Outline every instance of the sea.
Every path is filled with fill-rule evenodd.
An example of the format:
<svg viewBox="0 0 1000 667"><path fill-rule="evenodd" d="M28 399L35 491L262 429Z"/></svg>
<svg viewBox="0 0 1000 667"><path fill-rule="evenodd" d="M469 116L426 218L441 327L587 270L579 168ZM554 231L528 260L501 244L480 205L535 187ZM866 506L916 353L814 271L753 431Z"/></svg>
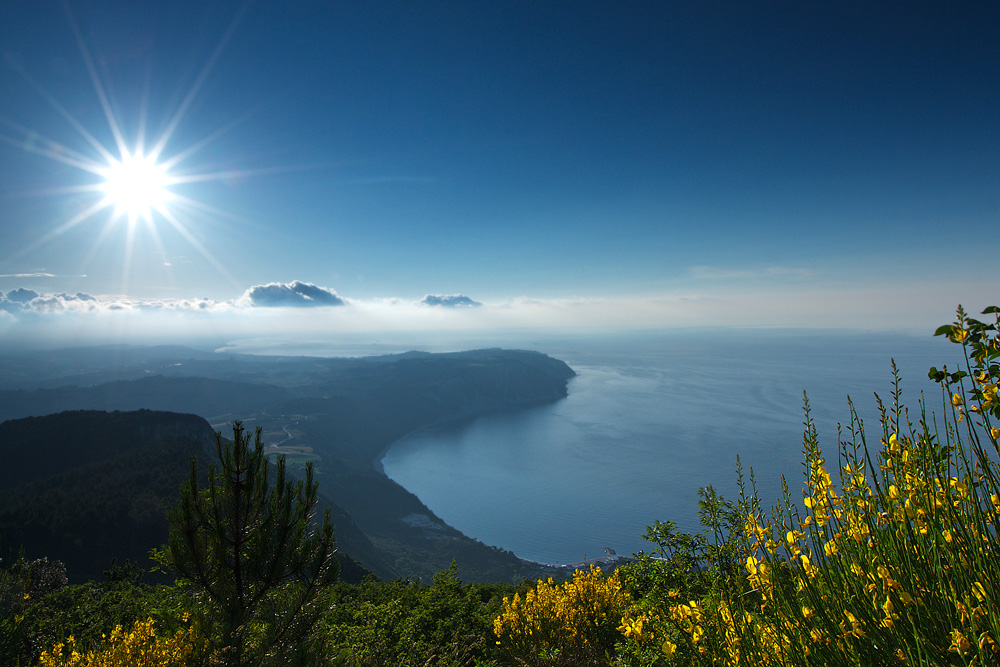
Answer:
<svg viewBox="0 0 1000 667"><path fill-rule="evenodd" d="M784 476L792 501L802 502L804 395L829 462L836 468L839 426L850 424L849 397L864 422L870 443L877 447L881 434L876 393L891 407L894 384L892 364L897 366L902 394L913 422L919 420L919 402L925 401L929 413L942 411L941 388L926 378L930 365L956 367L962 350L941 338L901 334L732 329L527 337L503 340L503 346L535 349L567 362L578 375L568 383L568 397L540 407L487 415L474 420L427 429L400 440L387 450L381 463L387 475L418 496L438 516L467 535L525 559L547 563L570 563L614 553L625 557L653 546L641 537L655 521L674 521L679 531L698 532L698 490L710 486L730 500L739 497L738 464L749 489L751 470L758 495L766 506L780 498Z"/></svg>

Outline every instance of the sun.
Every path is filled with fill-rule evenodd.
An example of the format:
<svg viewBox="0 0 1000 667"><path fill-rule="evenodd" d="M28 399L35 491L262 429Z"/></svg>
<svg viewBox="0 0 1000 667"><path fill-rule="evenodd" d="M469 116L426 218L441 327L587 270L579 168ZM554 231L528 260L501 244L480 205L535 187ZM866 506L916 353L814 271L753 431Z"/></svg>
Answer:
<svg viewBox="0 0 1000 667"><path fill-rule="evenodd" d="M84 123L16 63L15 69L78 135L79 145L46 136L43 132L0 119L0 141L88 174L87 180L39 191L40 195L71 196L72 204L63 208L70 213L62 220L53 220L49 229L5 258L8 262L23 257L63 236L80 225L108 213L103 228L96 235L84 264L97 254L99 247L116 237L111 232L122 220L126 221L122 257L122 290L130 281L136 239L143 232L152 243L157 257L167 255L166 235L172 245L180 237L234 286L240 285L227 268L202 242L206 236L193 229L197 223L236 215L191 197L187 185L275 171L243 169L222 171L217 163L210 167L190 163L192 157L236 125L236 120L199 140L176 147L175 134L245 12L246 7L237 12L221 39L176 107L153 133L147 135L148 95L138 98L138 115L132 123L126 123L100 75L111 76L94 59L67 4L67 17L96 97L106 121L108 133L104 134ZM124 131L131 124L132 132Z"/></svg>
<svg viewBox="0 0 1000 667"><path fill-rule="evenodd" d="M154 211L162 215L166 214L168 203L174 198L169 186L177 181L171 177L165 164L158 164L154 155L135 150L134 152L124 152L119 159L112 159L107 167L100 170L99 174L104 180L99 189L105 193L104 205L115 207L115 216L126 217L131 224L140 219L151 221Z"/></svg>

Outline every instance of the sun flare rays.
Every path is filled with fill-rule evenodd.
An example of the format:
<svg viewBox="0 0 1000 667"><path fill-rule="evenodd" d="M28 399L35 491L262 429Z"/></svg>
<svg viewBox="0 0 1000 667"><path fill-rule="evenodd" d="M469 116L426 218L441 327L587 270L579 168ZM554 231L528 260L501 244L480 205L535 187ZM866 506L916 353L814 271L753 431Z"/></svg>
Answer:
<svg viewBox="0 0 1000 667"><path fill-rule="evenodd" d="M104 244L121 241L122 288L127 287L134 267L143 261L133 257L137 236L144 232L159 255L166 256L161 228L170 229L236 287L239 283L206 246L193 223L221 213L218 208L182 192L187 184L226 180L227 174L214 167L198 167L191 158L234 126L235 122L192 142L186 142L175 149L177 131L247 8L238 11L192 84L158 133L146 136L149 95L142 95L140 112L135 120L121 116L108 93L106 68L99 69L68 6L68 19L93 91L103 113L109 143L98 138L103 133L71 110L20 66L13 67L25 81L72 130L78 141L60 140L37 129L3 119L0 141L78 172L82 178L30 194L47 197L76 196L77 204L61 219L56 219L32 240L1 258L9 263L51 243L85 223L105 219L95 236L89 252L80 253L84 269ZM128 120L134 120L135 132L127 132Z"/></svg>

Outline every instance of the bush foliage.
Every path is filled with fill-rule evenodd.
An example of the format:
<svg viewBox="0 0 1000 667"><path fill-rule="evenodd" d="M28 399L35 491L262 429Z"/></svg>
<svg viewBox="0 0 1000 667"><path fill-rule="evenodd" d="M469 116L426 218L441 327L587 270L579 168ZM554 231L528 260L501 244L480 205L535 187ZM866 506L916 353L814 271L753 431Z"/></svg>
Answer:
<svg viewBox="0 0 1000 667"><path fill-rule="evenodd" d="M547 581L539 581L535 588L504 599L502 613L494 620L493 629L498 639L497 643L514 659L521 662L531 662L538 657L561 664L588 664L599 662L614 645L619 636L618 628L628 601L617 572L605 577L601 570L592 566L589 571L577 570L570 581L557 583L551 578Z"/></svg>
<svg viewBox="0 0 1000 667"><path fill-rule="evenodd" d="M156 636L154 629L154 620L148 617L145 621L137 621L127 633L121 625L116 626L97 649L79 652L74 636L70 635L65 641L55 644L50 651L43 652L38 663L38 667L179 667L211 661L205 654L208 642L202 638L196 624L185 630L178 630L171 636Z"/></svg>

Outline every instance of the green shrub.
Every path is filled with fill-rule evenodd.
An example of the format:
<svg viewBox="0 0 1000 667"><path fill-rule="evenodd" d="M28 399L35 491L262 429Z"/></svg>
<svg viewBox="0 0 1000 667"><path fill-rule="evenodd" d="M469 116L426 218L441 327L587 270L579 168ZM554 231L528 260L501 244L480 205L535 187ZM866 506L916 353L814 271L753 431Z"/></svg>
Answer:
<svg viewBox="0 0 1000 667"><path fill-rule="evenodd" d="M628 600L617 571L606 576L593 565L589 571L577 570L570 581L558 583L553 580L539 581L534 588L504 599L502 612L494 621L493 625L498 644L511 657L524 664L587 664L604 662L621 635L619 630Z"/></svg>
<svg viewBox="0 0 1000 667"><path fill-rule="evenodd" d="M157 636L154 630L154 622L151 617L143 621L136 621L128 632L119 624L106 636L98 647L90 650L81 649L73 635L53 646L51 650L43 652L38 663L38 667L184 667L212 662L206 654L208 642L201 637L196 623L186 629L178 630L171 636Z"/></svg>
<svg viewBox="0 0 1000 667"><path fill-rule="evenodd" d="M462 584L454 564L450 568L435 575L433 585L400 580L390 582L370 581L360 585L338 584L333 587L333 605L320 632L325 636L328 653L336 664L357 665L408 665L452 667L463 665L494 665L498 652L492 632L492 621L499 611L502 597L510 594L513 586L502 584Z"/></svg>
<svg viewBox="0 0 1000 667"><path fill-rule="evenodd" d="M827 462L806 403L805 472L802 507L792 501L787 485L783 500L766 515L754 494L744 501L744 528L734 534L733 552L747 554L742 573L722 595L670 605L663 613L683 636L688 653L718 665L869 665L873 664L984 665L1000 662L1000 562L997 558L1000 503L1000 452L997 442L1000 411L996 388L1000 377L997 308L986 309L995 322L986 323L967 317L960 307L956 322L937 331L965 349L966 368L955 371L931 369L930 377L942 385L942 413L934 418L922 402L913 416L901 402L898 374L890 406L882 405L877 447L852 405L849 424L841 435L836 469Z"/></svg>

